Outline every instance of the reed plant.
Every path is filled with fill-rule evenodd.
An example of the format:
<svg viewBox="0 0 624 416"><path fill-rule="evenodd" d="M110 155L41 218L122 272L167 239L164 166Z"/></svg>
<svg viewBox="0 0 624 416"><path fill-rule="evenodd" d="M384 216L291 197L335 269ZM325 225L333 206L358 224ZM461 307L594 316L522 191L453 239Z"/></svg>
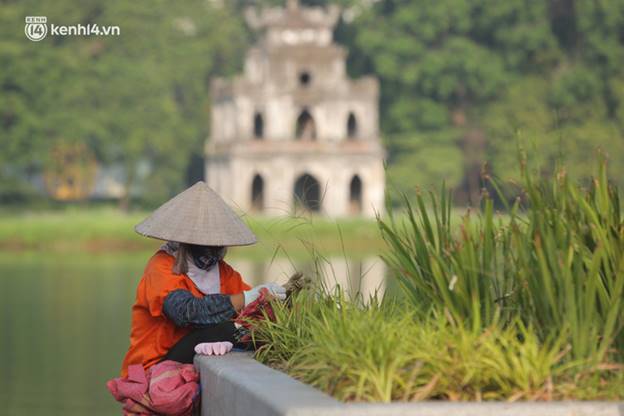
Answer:
<svg viewBox="0 0 624 416"><path fill-rule="evenodd" d="M304 292L293 298L291 307L281 304L274 304L276 319L259 322L253 336L259 347L255 358L345 401L368 401L381 402L435 399L444 400L504 400L617 399L624 388L624 378L616 368L587 369L580 361L569 360L570 350L563 336L543 343L532 329L517 320L504 328L494 325L478 330L469 329L445 315L423 317L398 302L380 302L373 298L366 304L347 298L338 291L332 293Z"/></svg>
<svg viewBox="0 0 624 416"><path fill-rule="evenodd" d="M594 178L586 186L572 180L561 169L551 178L544 178L530 171L523 158L519 197L507 207L505 215L495 214L493 197L484 192L480 209L476 212L466 214L457 225L452 222L450 193L443 189L440 194L418 194L413 206L406 197L407 219L397 219L390 215L387 220L378 219L382 236L389 246L384 258L415 309L450 314L454 320L476 330L496 325L504 328L519 319L526 325L531 327L542 342L561 336L571 345L570 357L604 365L614 361L622 362L624 347L624 306L621 299L624 294L624 229L618 189L608 182L606 161L601 162ZM491 178L486 178L501 201L505 201L498 183Z"/></svg>
<svg viewBox="0 0 624 416"><path fill-rule="evenodd" d="M507 205L498 182L486 177L494 194L505 206L504 215L495 212L494 199L485 191L479 208L459 218L453 214L451 192L418 194L413 205L406 197L407 210L399 217L378 218L378 225L388 248L382 256L390 267L389 279L396 278L404 296L371 297L366 303L361 296L348 296L338 288L317 287L297 294L286 304L274 304L275 320L260 321L254 333L258 359L343 400L357 401L468 400L622 400L624 392L624 228L618 189L608 182L606 162L601 162L593 179L585 184L573 181L561 169L549 179L529 171L523 158L522 178L517 199Z"/></svg>

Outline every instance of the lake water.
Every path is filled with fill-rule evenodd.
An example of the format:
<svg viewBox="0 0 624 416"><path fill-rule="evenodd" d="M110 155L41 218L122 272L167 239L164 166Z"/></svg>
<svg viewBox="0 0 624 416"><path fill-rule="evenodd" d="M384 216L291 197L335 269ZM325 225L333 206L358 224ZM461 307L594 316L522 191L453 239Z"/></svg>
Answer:
<svg viewBox="0 0 624 416"><path fill-rule="evenodd" d="M111 255L78 254L0 253L0 415L103 415L120 414L120 407L105 388L105 381L118 375L121 362L128 346L130 308L134 300L135 290L145 264L151 253L115 254ZM320 263L324 282L330 288L338 284L351 293L360 292L366 296L376 291L383 292L385 269L380 259L374 257L348 261L343 257L329 259ZM284 282L295 269L310 273L316 266L305 262L294 264L285 259L256 261L234 258L227 261L243 275L246 281L253 285L268 281Z"/></svg>

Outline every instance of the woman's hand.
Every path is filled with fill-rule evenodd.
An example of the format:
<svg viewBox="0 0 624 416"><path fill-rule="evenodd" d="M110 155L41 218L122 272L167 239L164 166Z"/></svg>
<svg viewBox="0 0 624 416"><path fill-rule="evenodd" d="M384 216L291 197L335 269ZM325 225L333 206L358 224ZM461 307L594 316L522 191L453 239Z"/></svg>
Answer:
<svg viewBox="0 0 624 416"><path fill-rule="evenodd" d="M230 295L230 298L232 305L237 313L241 311L244 308L245 304L245 298L243 294L244 293L238 293L240 294Z"/></svg>
<svg viewBox="0 0 624 416"><path fill-rule="evenodd" d="M286 296L286 291L284 287L274 282L268 283L256 286L249 290L243 292L244 298L244 307L256 300L259 297L261 288L266 288L272 298L280 300L285 300Z"/></svg>

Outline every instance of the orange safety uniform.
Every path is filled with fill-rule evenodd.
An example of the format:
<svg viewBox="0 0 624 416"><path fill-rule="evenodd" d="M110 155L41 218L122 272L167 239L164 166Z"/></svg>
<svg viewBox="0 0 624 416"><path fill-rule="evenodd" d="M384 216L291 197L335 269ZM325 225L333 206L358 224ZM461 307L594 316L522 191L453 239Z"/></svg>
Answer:
<svg viewBox="0 0 624 416"><path fill-rule="evenodd" d="M162 310L165 297L173 290L182 289L187 290L200 299L204 295L186 274L175 275L172 270L175 261L174 257L163 251L159 251L149 260L137 289L135 303L132 308L130 346L122 365L121 376L126 378L128 366L140 363L146 369L157 363L166 355L170 348L191 331L191 327L178 327L164 315ZM224 261L220 261L218 265L220 276L220 293L228 295L238 294L251 288L242 280L241 275Z"/></svg>

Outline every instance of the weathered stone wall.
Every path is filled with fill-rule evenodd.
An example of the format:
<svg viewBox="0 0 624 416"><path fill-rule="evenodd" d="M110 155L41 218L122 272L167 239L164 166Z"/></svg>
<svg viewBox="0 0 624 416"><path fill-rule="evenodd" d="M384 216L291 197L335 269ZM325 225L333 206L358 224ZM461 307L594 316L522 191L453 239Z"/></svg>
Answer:
<svg viewBox="0 0 624 416"><path fill-rule="evenodd" d="M294 188L296 180L304 174L309 174L317 180L321 188L321 213L332 216L361 215L374 218L376 210L382 211L384 199L384 170L379 148L377 153L367 152L347 154L345 150L321 152L253 152L229 152L219 156L213 155L207 165L207 174L208 184L228 201L243 211L253 211L252 202L252 183L255 175L261 175L264 186L264 212L268 215L291 215L295 200ZM361 212L352 212L349 205L350 192L350 182L356 174L362 182Z"/></svg>

